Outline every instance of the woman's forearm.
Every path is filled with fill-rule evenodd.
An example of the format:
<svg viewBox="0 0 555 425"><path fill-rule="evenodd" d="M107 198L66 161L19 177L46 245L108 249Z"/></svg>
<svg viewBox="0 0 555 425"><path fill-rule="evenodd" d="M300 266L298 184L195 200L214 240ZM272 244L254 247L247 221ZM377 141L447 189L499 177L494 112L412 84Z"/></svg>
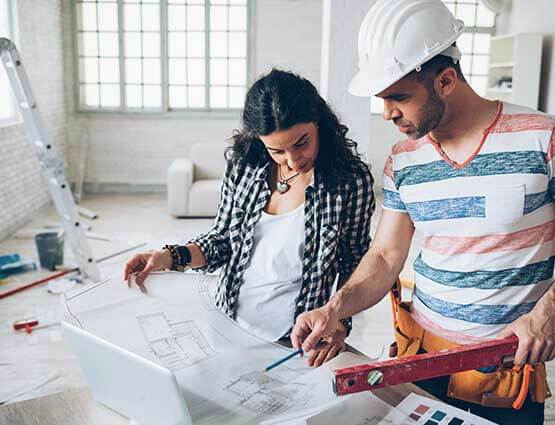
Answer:
<svg viewBox="0 0 555 425"><path fill-rule="evenodd" d="M196 244L192 243L186 245L190 252L191 256L191 258L190 267L194 269L199 268L205 267L206 265L206 259L201 249Z"/></svg>

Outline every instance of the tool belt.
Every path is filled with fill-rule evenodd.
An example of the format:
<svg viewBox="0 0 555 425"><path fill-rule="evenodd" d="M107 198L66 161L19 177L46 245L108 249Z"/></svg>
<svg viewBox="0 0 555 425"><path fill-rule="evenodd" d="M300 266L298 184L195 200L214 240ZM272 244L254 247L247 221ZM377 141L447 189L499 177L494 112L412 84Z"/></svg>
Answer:
<svg viewBox="0 0 555 425"><path fill-rule="evenodd" d="M551 395L547 382L545 366L543 363L535 366L525 365L524 367L499 365L498 369L490 373L485 373L475 370L456 373L451 375L447 391L447 396L488 407L496 407L521 409L529 393L534 402L542 403ZM390 357L403 357L417 354L423 350L427 352L434 352L455 347L460 345L452 341L436 336L422 328L412 317L409 311L410 303L405 304L405 295L402 302L400 294L403 287L411 291L415 283L398 281L396 285L391 292L391 297L394 325L395 341L390 348Z"/></svg>

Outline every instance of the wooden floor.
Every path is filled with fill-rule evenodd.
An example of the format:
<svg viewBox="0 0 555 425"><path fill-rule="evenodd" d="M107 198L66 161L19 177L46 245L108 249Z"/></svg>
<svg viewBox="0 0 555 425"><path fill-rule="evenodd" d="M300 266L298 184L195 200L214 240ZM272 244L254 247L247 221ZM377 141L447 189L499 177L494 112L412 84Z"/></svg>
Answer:
<svg viewBox="0 0 555 425"><path fill-rule="evenodd" d="M2 380L0 399L26 391L12 400L22 400L49 394L84 385L77 363L62 339L58 328L45 329L29 335L23 334L15 335L11 327L13 321L30 314L48 314L53 316L63 314L60 296L46 294L46 288L42 286L18 294L0 301L0 373ZM81 205L98 213L100 218L90 222L94 232L109 235L114 239L110 242L92 241L95 257L99 258L124 248L134 242L149 242L157 246L182 240L208 229L213 221L209 219L173 219L166 213L166 202L162 194L133 194L129 195L98 195L85 197ZM355 317L353 331L348 342L371 357L376 357L385 352L392 339L391 314L388 299ZM0 242L0 255L8 253L17 252L26 257L37 257L34 242L29 239L9 239ZM57 216L53 208L47 208L25 227L30 229L58 222ZM8 284L0 285L0 291L29 281L45 273L40 271L12 279ZM546 424L555 425L555 397L546 402ZM113 272L118 271L127 255L105 263L102 267ZM418 240L412 246L404 273L410 277L410 265L417 252ZM548 374L551 388L555 389L555 361L548 365ZM377 225L381 211L377 210L373 220L373 233ZM52 381L32 391L28 388L52 378ZM66 261L71 264L71 253L66 243Z"/></svg>

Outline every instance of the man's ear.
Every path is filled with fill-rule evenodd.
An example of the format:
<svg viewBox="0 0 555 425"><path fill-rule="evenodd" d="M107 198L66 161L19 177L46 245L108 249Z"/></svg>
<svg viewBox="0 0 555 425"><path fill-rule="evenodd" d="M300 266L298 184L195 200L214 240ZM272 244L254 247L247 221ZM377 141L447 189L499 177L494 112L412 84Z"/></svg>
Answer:
<svg viewBox="0 0 555 425"><path fill-rule="evenodd" d="M436 78L436 88L437 92L445 96L449 96L454 90L458 82L458 76L456 71L453 67L449 67L444 70L440 72Z"/></svg>

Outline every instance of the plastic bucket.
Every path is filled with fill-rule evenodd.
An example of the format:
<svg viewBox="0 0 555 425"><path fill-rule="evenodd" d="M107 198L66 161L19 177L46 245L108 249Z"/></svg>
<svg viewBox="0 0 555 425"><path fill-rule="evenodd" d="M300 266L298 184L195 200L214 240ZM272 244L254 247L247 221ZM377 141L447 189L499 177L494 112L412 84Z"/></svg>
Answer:
<svg viewBox="0 0 555 425"><path fill-rule="evenodd" d="M63 265L64 240L65 241L63 232L43 232L35 235L35 241L39 257L41 267L51 270L55 270L56 265Z"/></svg>

